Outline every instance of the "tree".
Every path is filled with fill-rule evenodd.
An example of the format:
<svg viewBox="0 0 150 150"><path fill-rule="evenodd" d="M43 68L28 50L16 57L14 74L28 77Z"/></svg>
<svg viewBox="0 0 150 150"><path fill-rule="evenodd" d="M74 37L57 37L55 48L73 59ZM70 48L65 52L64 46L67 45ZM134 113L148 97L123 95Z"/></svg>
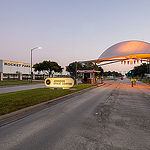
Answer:
<svg viewBox="0 0 150 150"><path fill-rule="evenodd" d="M104 72L103 75L106 76L110 76L121 77L122 75L123 74L113 71L114 72L109 71L108 72Z"/></svg>
<svg viewBox="0 0 150 150"><path fill-rule="evenodd" d="M52 73L52 71L61 73L63 68L60 67L62 66L59 66L57 62L49 61L43 61L43 62L35 64L33 67L35 71L39 71L48 72L49 76L49 78Z"/></svg>
<svg viewBox="0 0 150 150"><path fill-rule="evenodd" d="M70 65L66 67L66 71L68 71L69 72L71 76L75 77L76 73L76 62L73 62L69 64ZM82 70L83 68L82 64L79 62L77 62L77 70Z"/></svg>
<svg viewBox="0 0 150 150"><path fill-rule="evenodd" d="M134 69L129 71L127 74L127 76L141 76L142 79L145 73L148 73L148 64L144 63L139 66L134 67Z"/></svg>
<svg viewBox="0 0 150 150"><path fill-rule="evenodd" d="M101 71L102 74L103 72L103 71L102 67L98 66L95 64L91 62L82 63L78 62L77 63L77 70L93 70L93 69L97 71ZM75 77L76 73L76 62L73 62L69 64L70 65L66 67L66 71L68 71L69 72L71 76Z"/></svg>

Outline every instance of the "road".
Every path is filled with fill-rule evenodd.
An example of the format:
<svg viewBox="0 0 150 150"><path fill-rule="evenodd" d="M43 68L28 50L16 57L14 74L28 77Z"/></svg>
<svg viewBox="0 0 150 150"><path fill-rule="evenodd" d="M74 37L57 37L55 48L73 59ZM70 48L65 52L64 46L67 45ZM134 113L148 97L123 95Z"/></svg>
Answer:
<svg viewBox="0 0 150 150"><path fill-rule="evenodd" d="M0 87L0 94L4 93L13 92L19 91L32 89L41 88L45 87L46 86L42 83L38 84L34 84L28 85L30 84L26 85L21 85L15 86L17 85L14 86Z"/></svg>
<svg viewBox="0 0 150 150"><path fill-rule="evenodd" d="M132 88L127 79L123 81L110 81L103 86L96 88L77 96L71 98L51 106L45 109L35 113L29 116L4 126L0 127L0 149L3 150L150 150L150 86L140 83Z"/></svg>

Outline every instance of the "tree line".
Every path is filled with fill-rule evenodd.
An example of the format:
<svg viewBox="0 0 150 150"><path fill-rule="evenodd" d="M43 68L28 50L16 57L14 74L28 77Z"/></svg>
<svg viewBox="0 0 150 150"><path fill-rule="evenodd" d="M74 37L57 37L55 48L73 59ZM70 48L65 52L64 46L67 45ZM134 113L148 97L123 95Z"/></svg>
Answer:
<svg viewBox="0 0 150 150"><path fill-rule="evenodd" d="M117 72L113 71L112 73L111 71L105 72L104 71L102 67L97 65L97 64L90 62L80 63L82 62L74 62L70 63L67 67L66 65L66 71L69 72L71 77L75 77L76 75L76 70L92 70L94 69L96 71L100 71L100 76L104 75L105 76L114 76L118 77L122 75L121 74ZM50 61L45 61L38 63L37 63L33 66L34 70L34 71L38 71L41 72L41 70L44 74L48 74L50 78L50 76L54 73L52 72L62 73L63 69L57 62L52 61L48 60Z"/></svg>
<svg viewBox="0 0 150 150"><path fill-rule="evenodd" d="M146 73L149 73L149 64L144 63L139 66L134 67L134 69L130 70L126 75L126 76L131 77L139 77L143 78Z"/></svg>
<svg viewBox="0 0 150 150"><path fill-rule="evenodd" d="M79 70L93 70L93 69L97 71L101 71L101 75L103 72L103 68L91 62L82 63L78 62L74 62L70 63L66 68L66 72L67 70L73 78L76 74L76 69Z"/></svg>
<svg viewBox="0 0 150 150"><path fill-rule="evenodd" d="M110 76L121 77L122 75L123 74L113 71L112 72L110 71L106 72L105 73L104 71L103 76Z"/></svg>

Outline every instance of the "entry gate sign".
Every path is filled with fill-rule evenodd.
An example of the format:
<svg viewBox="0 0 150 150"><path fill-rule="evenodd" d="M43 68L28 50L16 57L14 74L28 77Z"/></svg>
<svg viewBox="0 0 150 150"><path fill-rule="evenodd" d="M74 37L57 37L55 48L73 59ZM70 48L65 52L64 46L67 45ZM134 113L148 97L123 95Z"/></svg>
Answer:
<svg viewBox="0 0 150 150"><path fill-rule="evenodd" d="M46 87L53 88L57 88L68 89L74 86L74 80L71 78L47 78L46 77L45 82Z"/></svg>

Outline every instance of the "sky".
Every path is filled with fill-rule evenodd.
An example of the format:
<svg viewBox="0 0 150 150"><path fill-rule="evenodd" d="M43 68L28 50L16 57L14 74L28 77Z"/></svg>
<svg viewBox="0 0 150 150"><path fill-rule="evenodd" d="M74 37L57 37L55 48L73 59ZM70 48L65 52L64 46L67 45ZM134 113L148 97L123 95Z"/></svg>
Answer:
<svg viewBox="0 0 150 150"><path fill-rule="evenodd" d="M30 63L30 49L41 45L42 49L33 51L33 63L38 63L47 60L55 61L63 67L74 61L90 60L98 58L106 49L115 44L124 41L133 40L137 40L149 42L150 32L150 8L149 10L150 0L0 0L0 59ZM123 70L127 70L128 66L123 67L118 64L110 65L104 67L105 70L114 70L118 71Z"/></svg>

